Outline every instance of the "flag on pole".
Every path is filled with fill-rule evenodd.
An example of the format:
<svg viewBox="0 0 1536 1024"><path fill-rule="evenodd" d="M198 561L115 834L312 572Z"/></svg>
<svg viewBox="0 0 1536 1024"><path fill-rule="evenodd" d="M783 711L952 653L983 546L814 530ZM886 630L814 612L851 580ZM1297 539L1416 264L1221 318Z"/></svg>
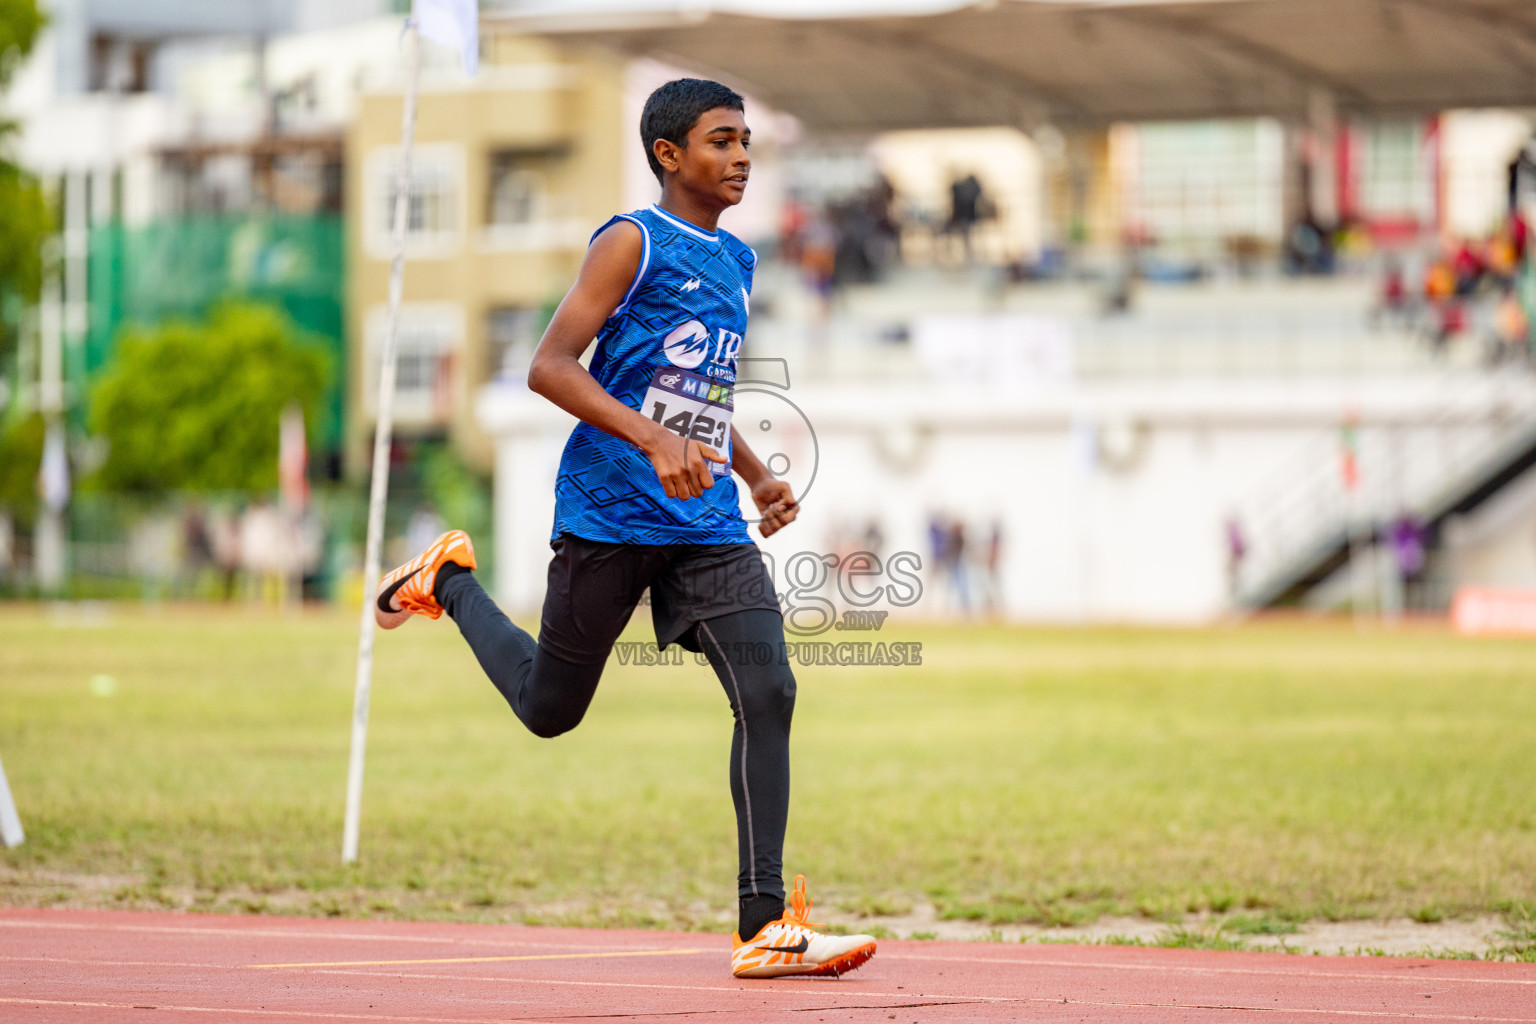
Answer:
<svg viewBox="0 0 1536 1024"><path fill-rule="evenodd" d="M291 511L297 512L307 506L309 497L307 478L307 467L308 461L305 426L302 410L297 404L292 404L283 411L280 422L278 478L280 492L284 505Z"/></svg>
<svg viewBox="0 0 1536 1024"><path fill-rule="evenodd" d="M62 425L54 424L47 429L38 477L38 492L49 511L61 512L69 502L71 485L64 433Z"/></svg>
<svg viewBox="0 0 1536 1024"><path fill-rule="evenodd" d="M465 73L472 76L476 73L478 65L478 30L479 20L477 0L415 0L413 16L421 37L459 50L462 55Z"/></svg>
<svg viewBox="0 0 1536 1024"><path fill-rule="evenodd" d="M1358 488L1360 480L1359 451L1359 423L1357 415L1349 414L1340 427L1340 467L1341 479L1346 491L1353 492Z"/></svg>

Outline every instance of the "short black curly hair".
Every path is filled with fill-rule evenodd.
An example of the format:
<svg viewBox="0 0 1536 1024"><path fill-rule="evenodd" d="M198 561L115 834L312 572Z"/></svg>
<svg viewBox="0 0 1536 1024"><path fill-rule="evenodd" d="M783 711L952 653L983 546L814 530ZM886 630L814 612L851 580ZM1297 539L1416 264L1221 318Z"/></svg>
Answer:
<svg viewBox="0 0 1536 1024"><path fill-rule="evenodd" d="M655 155L654 144L658 139L664 139L686 150L688 134L703 114L712 109L723 108L744 111L743 97L726 86L712 80L685 78L666 83L651 93L646 102L640 121L640 131L649 164L659 183L664 183L663 170Z"/></svg>

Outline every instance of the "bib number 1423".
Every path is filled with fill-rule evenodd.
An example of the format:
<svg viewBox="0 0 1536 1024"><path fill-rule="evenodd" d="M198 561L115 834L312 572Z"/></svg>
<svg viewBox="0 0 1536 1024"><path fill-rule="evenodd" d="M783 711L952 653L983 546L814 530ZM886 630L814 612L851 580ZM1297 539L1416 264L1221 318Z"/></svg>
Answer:
<svg viewBox="0 0 1536 1024"><path fill-rule="evenodd" d="M727 446L733 406L733 387L674 367L662 367L655 372L645 396L642 412L669 430L684 438L698 441L729 457ZM729 464L710 463L712 472L719 477L729 474Z"/></svg>

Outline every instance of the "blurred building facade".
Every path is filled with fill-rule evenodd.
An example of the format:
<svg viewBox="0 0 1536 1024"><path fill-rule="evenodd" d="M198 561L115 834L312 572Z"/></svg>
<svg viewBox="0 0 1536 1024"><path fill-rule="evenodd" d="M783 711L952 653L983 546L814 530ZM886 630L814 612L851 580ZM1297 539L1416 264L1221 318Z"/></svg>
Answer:
<svg viewBox="0 0 1536 1024"><path fill-rule="evenodd" d="M256 4L200 5L168 0L130 4L91 0L68 0L53 7L49 28L6 101L21 125L19 156L50 185L60 225L60 269L38 321L40 332L59 335L36 346L62 350L71 418L82 427L92 382L112 358L117 337L126 325L151 326L174 317L201 317L218 302L241 297L271 303L328 348L335 371L319 430L323 463L339 469L346 381L343 128L352 118L358 84L390 62L398 25L384 0L301 0Z"/></svg>
<svg viewBox="0 0 1536 1024"><path fill-rule="evenodd" d="M747 355L784 362L786 377L745 401L788 402L807 426L782 453L795 468L819 467L802 522L779 546L841 551L853 536L926 554L946 605L974 607L955 567L986 561L992 611L1017 618L1203 619L1302 582L1317 601L1353 599L1338 554L1387 558L1389 526L1411 514L1433 551L1416 600L1432 606L1461 578L1536 579L1536 520L1514 486L1486 487L1524 457L1530 329L1506 331L1515 268L1486 257L1509 229L1513 171L1534 123L1528 110L1456 111L1414 116L1341 114L1320 102L1303 117L1124 123L1101 129L1050 126L817 132L749 96L756 164L748 201L723 222L761 252ZM24 124L23 159L54 183L62 216L62 274L38 329L61 336L76 411L123 324L198 313L230 294L269 299L331 344L338 372L325 431L332 472L356 482L366 473L384 318L401 95L398 3L124 4L71 0L9 102ZM495 469L502 591L514 604L535 601L547 542L549 488L569 421L525 390L522 377L545 322L574 276L590 233L610 215L656 198L634 126L645 95L680 69L487 26L479 76L466 80L451 54L427 47L412 180L396 413L401 453L447 441L478 470ZM1339 446L1346 427L1357 448L1358 486L1345 487ZM1450 296L1428 296L1425 283L1450 272Z"/></svg>
<svg viewBox="0 0 1536 1024"><path fill-rule="evenodd" d="M546 42L499 34L485 40L482 69L476 78L426 86L419 100L406 248L409 265L400 315L396 431L403 437L447 437L479 468L490 468L491 445L472 415L472 397L491 380L521 381L548 316L574 277L589 236L621 204L623 146L633 131L621 122L624 68L568 55ZM379 356L386 320L394 189L401 121L401 89L399 81L363 93L347 135L348 229L351 362L362 370L352 375L349 452L356 467L364 467L376 413Z"/></svg>

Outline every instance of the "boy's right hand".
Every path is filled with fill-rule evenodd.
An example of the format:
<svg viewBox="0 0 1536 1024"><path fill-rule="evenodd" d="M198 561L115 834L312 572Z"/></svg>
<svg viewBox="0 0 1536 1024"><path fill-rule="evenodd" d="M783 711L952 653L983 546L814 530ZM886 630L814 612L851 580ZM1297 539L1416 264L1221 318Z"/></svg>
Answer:
<svg viewBox="0 0 1536 1024"><path fill-rule="evenodd" d="M652 463L664 491L668 497L686 500L702 496L705 490L713 488L713 476L708 462L725 463L727 459L714 449L698 441L683 438L661 427L643 450Z"/></svg>

